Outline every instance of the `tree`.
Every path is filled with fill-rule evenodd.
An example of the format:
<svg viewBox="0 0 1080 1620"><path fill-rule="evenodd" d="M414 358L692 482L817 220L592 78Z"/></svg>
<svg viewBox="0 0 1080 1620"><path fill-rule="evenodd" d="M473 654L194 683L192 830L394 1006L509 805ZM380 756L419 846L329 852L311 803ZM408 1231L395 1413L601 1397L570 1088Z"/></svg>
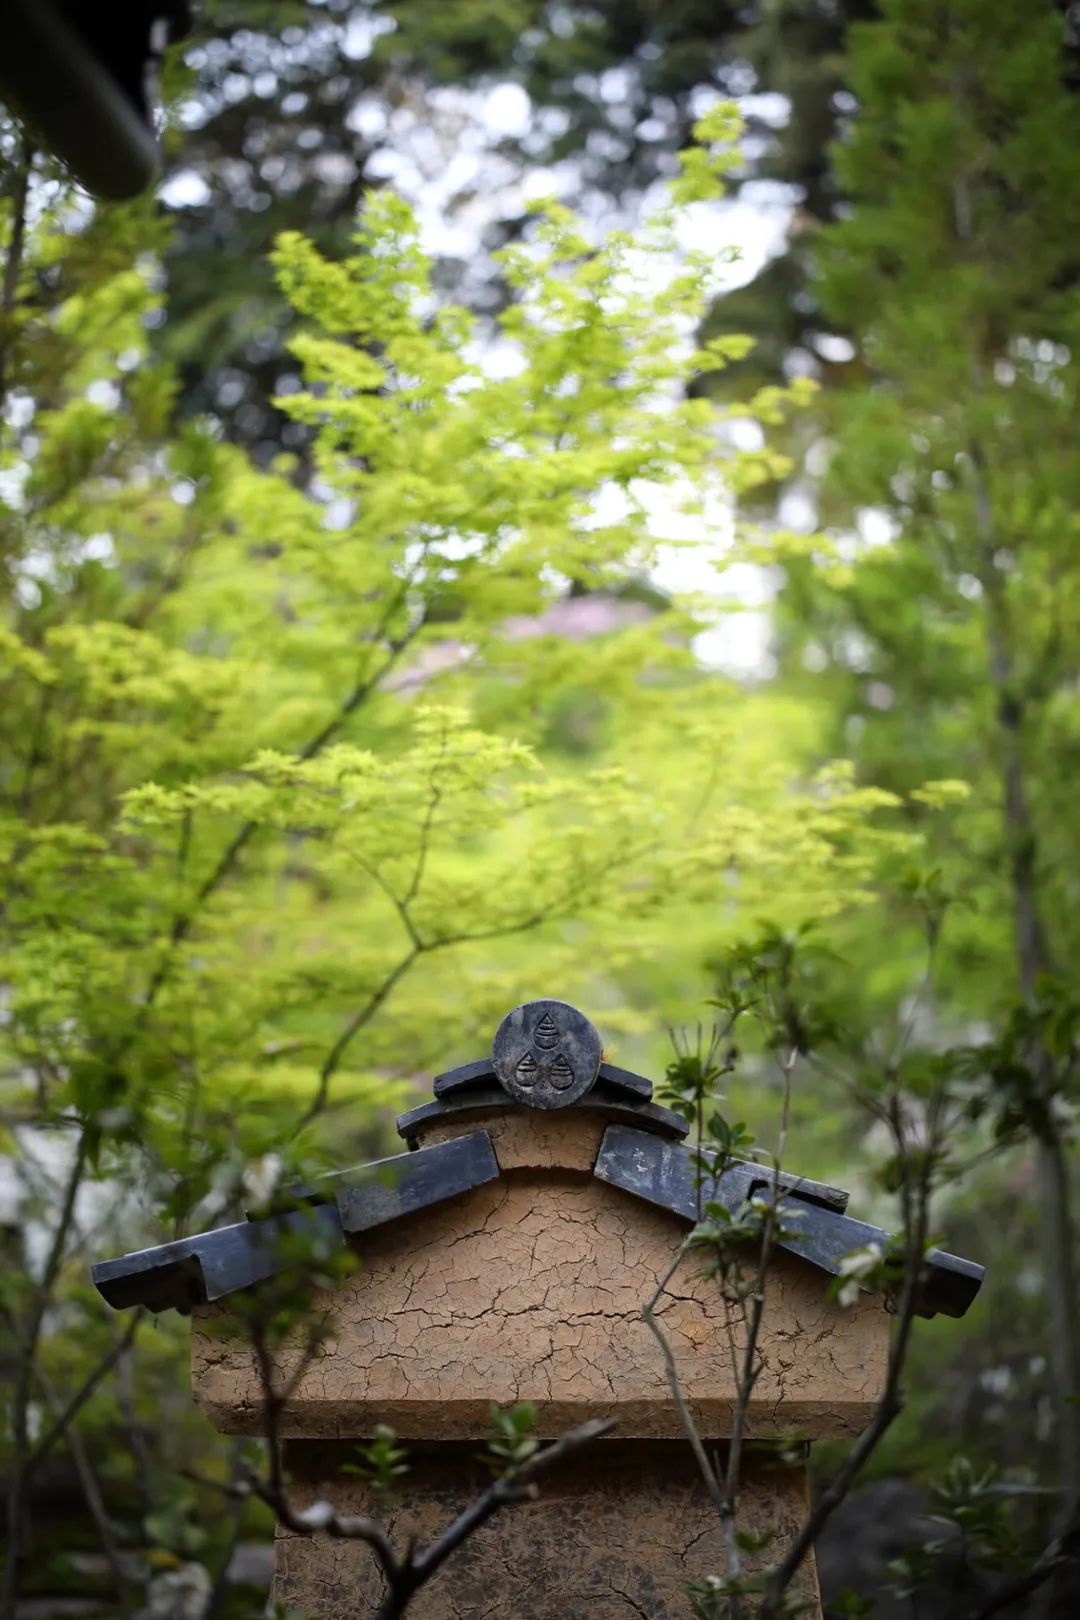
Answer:
<svg viewBox="0 0 1080 1620"><path fill-rule="evenodd" d="M859 105L833 155L851 212L817 236L817 292L826 314L858 340L849 386L825 397L828 469L821 491L822 538L792 545L781 613L789 678L827 693L862 778L904 793L920 776L961 777L973 790L950 814L938 847L946 884L977 906L946 948L936 1010L944 1031L972 1039L973 1120L991 1118L999 1140L1034 1143L1061 1484L1072 1497L1080 1486L1080 1348L1068 1143L1074 1102L1077 1022L1070 895L1077 847L1068 786L1075 749L1077 609L1075 416L1078 385L1076 255L1080 178L1074 159L1080 127L1060 15L1055 7L893 4L879 22L851 30L850 81Z"/></svg>
<svg viewBox="0 0 1080 1620"><path fill-rule="evenodd" d="M471 317L436 298L409 207L388 192L369 197L350 257L331 261L297 235L280 239L275 270L300 322L292 345L308 382L282 408L313 431L315 480L300 489L287 462L262 470L206 423L175 424L175 377L146 354L164 242L148 208L88 211L14 134L5 233L3 536L9 591L4 650L2 1030L5 1139L45 1260L23 1254L4 1281L12 1392L4 1614L11 1612L26 1565L42 1465L62 1441L72 1449L122 1609L132 1605L102 1471L142 1546L198 1547L189 1504L148 1462L139 1436L181 1344L174 1335L117 1397L114 1372L144 1352L139 1324L116 1338L84 1280L107 1198L111 1244L167 1237L227 1218L310 1157L364 1152L404 1077L458 1054L542 973L566 988L640 957L649 940L710 917L722 886L746 903L781 884L793 918L859 902L881 847L862 827L893 801L837 776L792 787L789 757L763 768L759 730L734 726L735 690L698 672L688 641L702 621L685 606L621 611L662 537L655 497L675 509L776 474L773 452L729 453L714 435L715 409L681 388L703 361L690 339L710 290L709 265L673 250L676 211L716 196L734 124L724 110L712 116L647 234L589 241L567 210L546 204L502 266L515 295L500 320L515 365L492 377L476 358ZM607 628L572 644L557 632L559 611L577 592L607 608ZM739 404L769 420L800 401L797 387ZM105 1458L78 1450L85 1432L112 1436ZM706 357L715 366L742 345L718 338ZM574 731L584 692L593 730Z"/></svg>
<svg viewBox="0 0 1080 1620"><path fill-rule="evenodd" d="M162 197L171 221L166 317L156 347L177 366L186 409L217 414L230 438L266 459L282 446L302 449L306 435L272 406L279 378L295 376L285 352L291 314L265 263L264 245L283 229L301 229L329 254L346 252L353 214L364 189L386 174L393 153L420 151L429 183L441 182L465 150L479 150L479 172L464 175L447 209L482 214L476 250L463 262L446 253L436 268L439 281L492 313L506 294L487 250L518 237L526 222L518 182L538 167L560 165L577 201L636 209L649 187L668 177L702 107L718 95L745 98L743 160L731 183L777 182L804 220L830 218L836 197L826 153L842 104L842 40L848 22L874 13L865 0L794 0L748 7L670 0L663 6L631 0L552 7L534 0L454 5L266 0L258 6L203 0L191 39L176 53L168 80L168 181ZM781 383L793 349L804 364L826 365L812 343L819 316L808 296L804 231L796 230L778 256L717 320L717 330L746 329L759 340L752 355L735 366L733 397L757 382ZM511 83L526 91L530 107L521 127L484 132L478 112L489 91Z"/></svg>

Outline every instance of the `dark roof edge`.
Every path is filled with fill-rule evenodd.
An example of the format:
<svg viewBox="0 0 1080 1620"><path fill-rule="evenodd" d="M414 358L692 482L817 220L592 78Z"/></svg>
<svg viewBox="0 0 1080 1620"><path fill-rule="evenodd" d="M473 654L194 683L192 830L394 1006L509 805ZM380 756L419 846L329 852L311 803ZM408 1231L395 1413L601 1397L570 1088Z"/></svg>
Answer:
<svg viewBox="0 0 1080 1620"><path fill-rule="evenodd" d="M769 1168L737 1161L699 1189L696 1152L682 1143L667 1141L652 1133L616 1123L607 1129L594 1172L602 1180L694 1223L701 1203L716 1201L733 1211L756 1193L776 1186L777 1177ZM873 1242L886 1248L891 1237L884 1229L853 1218L807 1189L820 1189L822 1185L781 1174L783 1225L799 1229L777 1239L777 1244L833 1275L843 1275L843 1257ZM937 1314L963 1317L979 1292L986 1270L975 1262L934 1249L927 1252L917 1290L916 1314L929 1318Z"/></svg>
<svg viewBox="0 0 1080 1620"><path fill-rule="evenodd" d="M673 1111L620 1090L608 1083L602 1075L587 1093L566 1109L551 1112L568 1113L591 1110L676 1140L684 1138L690 1130L688 1122ZM459 1092L424 1103L400 1115L396 1123L398 1134L408 1141L415 1140L418 1129L437 1121L493 1111L539 1113L517 1102L497 1083L486 1085L475 1082Z"/></svg>
<svg viewBox="0 0 1080 1620"><path fill-rule="evenodd" d="M498 1177L500 1172L489 1134L481 1130L362 1166L362 1179L356 1180L357 1171L345 1172L326 1190L323 1202L230 1225L98 1263L92 1267L92 1281L108 1303L118 1310L140 1304L154 1312L174 1308L187 1315L194 1304L211 1302L281 1272L303 1258L303 1243L339 1248L348 1235L368 1231L463 1194Z"/></svg>

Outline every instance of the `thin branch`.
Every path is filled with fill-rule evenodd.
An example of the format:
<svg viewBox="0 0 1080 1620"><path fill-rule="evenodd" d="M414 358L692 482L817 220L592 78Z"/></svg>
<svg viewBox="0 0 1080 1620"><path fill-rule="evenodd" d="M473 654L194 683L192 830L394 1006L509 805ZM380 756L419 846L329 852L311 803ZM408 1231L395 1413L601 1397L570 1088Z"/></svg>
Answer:
<svg viewBox="0 0 1080 1620"><path fill-rule="evenodd" d="M473 1534L476 1529L504 1507L517 1502L534 1499L537 1493L535 1482L537 1476L612 1430L614 1419L592 1419L569 1431L497 1480L466 1508L426 1550L412 1558L412 1568L416 1576L414 1589L431 1578L456 1549ZM396 1611L388 1611L386 1620Z"/></svg>
<svg viewBox="0 0 1080 1620"><path fill-rule="evenodd" d="M41 1279L33 1291L33 1302L17 1353L18 1359L10 1410L13 1443L7 1496L7 1553L0 1593L0 1620L13 1620L18 1595L23 1533L23 1512L29 1442L28 1421L30 1400L34 1379L36 1354L43 1321L63 1262L77 1197L85 1172L89 1149L86 1128L81 1133L68 1177L61 1208Z"/></svg>
<svg viewBox="0 0 1080 1620"><path fill-rule="evenodd" d="M243 1512L249 1493L239 1489L245 1477L244 1458L245 1442L238 1438L233 1441L229 1494L231 1498L232 1523L228 1537L218 1560L212 1586L201 1620L216 1620L223 1606L228 1584L228 1572L242 1536L244 1523Z"/></svg>
<svg viewBox="0 0 1080 1620"><path fill-rule="evenodd" d="M510 937L529 931L558 916L562 905L573 899L571 895L545 909L513 924L497 924L488 929L463 932L428 941L413 941L411 948L398 962L372 996L349 1018L333 1044L321 1068L316 1094L294 1129L294 1137L307 1127L325 1108L331 1081L353 1039L381 1007L401 979L420 955L432 953L458 945Z"/></svg>
<svg viewBox="0 0 1080 1620"><path fill-rule="evenodd" d="M885 1386L872 1419L817 1500L768 1583L759 1610L759 1620L776 1620L783 1596L835 1509L844 1501L858 1475L904 1406L901 1380L910 1341L922 1272L928 1219L928 1198L931 1154L927 1151L923 1156L917 1200L913 1206L911 1180L905 1172L901 1185L906 1240L905 1269L896 1315L897 1325L890 1346ZM897 1092L893 1093L894 1133L900 1155L906 1159L905 1142Z"/></svg>
<svg viewBox="0 0 1080 1620"><path fill-rule="evenodd" d="M664 1360L668 1386L683 1428L709 1495L719 1514L725 1513L725 1498L719 1479L709 1460L682 1391L674 1355L670 1343L655 1316L656 1306L685 1256L681 1247L679 1252L659 1283L651 1298L642 1308L642 1318L658 1343Z"/></svg>
<svg viewBox="0 0 1080 1620"><path fill-rule="evenodd" d="M45 1459L54 1446L67 1432L75 1417L103 1379L125 1356L146 1316L145 1308L137 1307L124 1331L60 1411L55 1420L36 1443L25 1461L25 1470L27 1479Z"/></svg>
<svg viewBox="0 0 1080 1620"><path fill-rule="evenodd" d="M168 976L177 949L187 937L201 909L233 871L241 855L259 829L259 823L252 819L241 826L224 849L212 871L197 890L193 904L174 918L164 955L151 976L143 1002L142 1015L144 1020ZM418 621L410 630L390 645L387 655L375 673L356 684L335 713L297 753L297 760L307 762L319 753L370 695L393 667L420 630L422 621ZM406 588L404 584L384 613L374 633L375 641L384 633L396 608L401 605Z"/></svg>
<svg viewBox="0 0 1080 1620"><path fill-rule="evenodd" d="M315 1096L300 1118L292 1134L297 1135L317 1117L325 1105L331 1080L338 1069L351 1042L385 1002L395 987L421 953L422 948L413 944L405 956L401 958L379 987L356 1013L351 1016L340 1032L321 1067Z"/></svg>
<svg viewBox="0 0 1080 1620"><path fill-rule="evenodd" d="M132 1615L122 1557L105 1504L98 1480L82 1437L76 1426L70 1425L66 1432L66 1439L89 1513L94 1522L103 1553L113 1578L118 1611L125 1620ZM35 1368L35 1377L55 1425L62 1417L59 1399L43 1368L39 1364Z"/></svg>
<svg viewBox="0 0 1080 1620"><path fill-rule="evenodd" d="M406 911L417 895L421 886L430 845L430 839L435 815L442 796L442 791L432 779L432 789L421 830L420 842L417 860L410 886L401 903Z"/></svg>
<svg viewBox="0 0 1080 1620"><path fill-rule="evenodd" d="M360 868L382 892L390 902L400 919L404 928L417 952L422 951L425 947L409 911L409 900L398 895L376 866L358 859L357 864Z"/></svg>
<svg viewBox="0 0 1080 1620"><path fill-rule="evenodd" d="M133 1460L133 1468L142 1520L147 1521L154 1510L154 1497L146 1427L140 1420L136 1401L135 1376L130 1337L125 1345L118 1333L117 1346L120 1351L116 1366L117 1375L116 1384L118 1403L122 1413Z"/></svg>
<svg viewBox="0 0 1080 1620"><path fill-rule="evenodd" d="M799 1048L792 1046L787 1056L780 1064L783 1082L783 1093L780 1130L774 1164L774 1176L771 1202L765 1216L742 1363L736 1378L737 1393L723 1489L725 1499L721 1517L724 1532L726 1574L731 1580L741 1573L741 1559L737 1536L737 1515L744 1441L750 1402L761 1372L758 1348L766 1298L767 1271L771 1262L780 1215L780 1205L784 1192L781 1182L781 1171L786 1151L789 1126L793 1070L799 1055ZM742 1606L740 1594L734 1593L732 1599L732 1620L740 1620Z"/></svg>
<svg viewBox="0 0 1080 1620"><path fill-rule="evenodd" d="M134 629L142 629L161 605L185 583L185 566L199 547L201 538L198 530L193 528L186 531L177 542L172 565L165 571L157 585L147 591L142 600L134 603L122 617L121 622Z"/></svg>
<svg viewBox="0 0 1080 1620"><path fill-rule="evenodd" d="M370 1545L387 1579L397 1572L397 1561L392 1542L381 1525L366 1516L343 1516L332 1513L305 1512L293 1508L283 1489L276 1489L273 1483L251 1477L239 1482L225 1482L213 1479L192 1470L183 1470L183 1476L194 1483L212 1487L228 1497L242 1501L254 1496L272 1509L283 1526L298 1535L309 1537L319 1533L335 1539L363 1541Z"/></svg>
<svg viewBox="0 0 1080 1620"><path fill-rule="evenodd" d="M899 1352L891 1356L885 1390L870 1424L862 1433L846 1459L819 1497L768 1586L759 1612L762 1620L772 1620L779 1612L780 1599L834 1511L843 1502L856 1478L901 1410L903 1401L899 1385L899 1376L906 1352L913 1310L905 1306L906 1313L900 1319L901 1346Z"/></svg>
<svg viewBox="0 0 1080 1620"><path fill-rule="evenodd" d="M55 697L54 687L46 685L41 688L38 698L22 780L17 799L17 814L25 819L29 813L35 774L48 753L44 743L45 728Z"/></svg>

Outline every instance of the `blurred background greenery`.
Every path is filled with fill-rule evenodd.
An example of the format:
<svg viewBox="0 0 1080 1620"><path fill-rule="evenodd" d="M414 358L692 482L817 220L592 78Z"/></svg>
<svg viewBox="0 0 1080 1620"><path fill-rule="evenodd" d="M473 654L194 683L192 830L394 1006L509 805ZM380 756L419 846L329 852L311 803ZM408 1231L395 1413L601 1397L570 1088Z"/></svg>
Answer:
<svg viewBox="0 0 1080 1620"><path fill-rule="evenodd" d="M89 1260L235 1217L258 1177L393 1152L393 1113L428 1092L432 1072L482 1054L504 1010L536 993L573 1000L597 1022L614 1061L662 1077L672 1030L703 1020L734 941L817 923L803 991L843 1062L799 1065L789 1157L802 1171L849 1187L857 1214L894 1224L886 1140L859 1099L859 1066L902 1042L919 1061L948 1057L967 1108L936 1208L947 1246L987 1264L989 1280L969 1317L920 1327L906 1408L820 1553L827 1597L859 1588L882 1614L956 1614L991 1583L1000 1548L912 1600L891 1561L928 1540L932 1484L960 1451L998 1471L995 1487L1035 1541L1080 1479L1080 1392L1075 1251L1077 761L1080 754L1080 462L1077 446L1080 117L1077 7L1045 0L768 0L737 6L687 0L204 2L161 76L164 173L155 193L128 204L92 204L11 117L3 122L0 559L3 575L3 1235L13 1437L5 1471L27 1487L7 1525L24 1567L20 1613L249 1613L265 1573L267 1518L222 1506L181 1476L239 1466L189 1407L182 1321L114 1322L88 1284ZM564 241L555 281L517 285L505 251L533 252L536 199L552 193L577 212L588 245L620 229L640 239L697 121L727 100L741 113L724 197L689 202L654 279L558 294L586 257ZM751 1041L730 1077L727 1110L774 1140L779 1084ZM325 265L382 254L407 286L342 290ZM417 221L355 241L368 191L407 198ZM34 1452L67 1399L101 1366L92 1394L44 1455ZM1012 1613L1074 1614L1076 1589L1063 1586ZM946 917L926 973L928 896ZM472 320L440 334L432 312L453 303Z"/></svg>

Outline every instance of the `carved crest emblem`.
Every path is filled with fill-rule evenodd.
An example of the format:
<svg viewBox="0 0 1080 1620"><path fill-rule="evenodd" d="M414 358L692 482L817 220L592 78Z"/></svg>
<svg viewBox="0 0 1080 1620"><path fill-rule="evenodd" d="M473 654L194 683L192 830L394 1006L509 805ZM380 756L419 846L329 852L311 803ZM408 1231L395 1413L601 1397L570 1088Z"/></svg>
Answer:
<svg viewBox="0 0 1080 1620"><path fill-rule="evenodd" d="M538 1000L515 1008L500 1024L493 1045L493 1066L500 1082L513 1099L541 1109L565 1107L589 1092L598 1074L602 1050L598 1032L584 1015L568 1004L553 1000Z"/></svg>

